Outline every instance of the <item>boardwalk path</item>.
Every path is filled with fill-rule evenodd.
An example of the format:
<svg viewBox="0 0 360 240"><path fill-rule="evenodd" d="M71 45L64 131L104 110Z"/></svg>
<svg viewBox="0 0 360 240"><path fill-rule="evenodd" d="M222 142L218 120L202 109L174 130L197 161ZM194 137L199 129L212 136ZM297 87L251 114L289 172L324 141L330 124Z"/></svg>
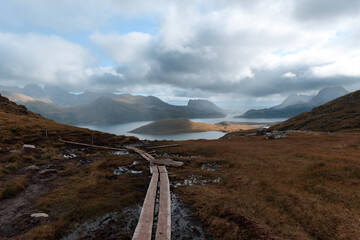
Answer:
<svg viewBox="0 0 360 240"><path fill-rule="evenodd" d="M160 186L159 195L159 208L158 217L156 225L156 229L155 240L171 240L171 209L170 188L168 174L167 170L165 166L156 166L159 164L178 167L182 165L182 162L173 161L172 159L156 159L151 155L140 149L133 147L125 147L128 149L136 152L149 162L152 176L147 192L143 205L139 220L133 236L133 240L150 240L152 236L152 231L154 223L155 205L156 200L157 186Z"/></svg>
<svg viewBox="0 0 360 240"><path fill-rule="evenodd" d="M164 159L156 159L150 154L138 148L130 146L126 146L125 148L140 154L143 158L149 162L152 177L144 201L142 209L137 226L134 232L133 240L150 240L154 234L156 240L171 240L171 209L170 188L168 174L167 170L165 166L179 167L183 165L183 162L173 160L168 158ZM125 150L125 149L93 145L59 139L62 143L72 144L89 147L99 148L111 150ZM159 189L159 207L157 223L154 222L155 209L158 187ZM153 148L170 147L178 145L168 145L164 146L153 147ZM156 233L153 233L154 225L156 226Z"/></svg>

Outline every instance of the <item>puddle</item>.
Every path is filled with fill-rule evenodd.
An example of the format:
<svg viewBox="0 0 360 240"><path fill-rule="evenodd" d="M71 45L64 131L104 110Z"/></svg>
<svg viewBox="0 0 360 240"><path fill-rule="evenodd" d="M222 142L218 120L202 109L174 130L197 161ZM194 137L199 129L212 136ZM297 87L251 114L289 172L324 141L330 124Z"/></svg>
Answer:
<svg viewBox="0 0 360 240"><path fill-rule="evenodd" d="M87 221L77 225L73 231L60 239L64 240L91 239L131 239L133 233L136 227L141 210L141 208L138 204L137 206L128 207L120 214L116 212L109 213L95 219Z"/></svg>
<svg viewBox="0 0 360 240"><path fill-rule="evenodd" d="M220 171L221 167L222 166L215 163L206 163L204 164L203 164L199 167L202 169L206 169L204 170L216 172Z"/></svg>
<svg viewBox="0 0 360 240"><path fill-rule="evenodd" d="M161 153L163 154L158 154L159 156L165 158L178 157L189 158L193 158L197 156L191 155L183 155L175 154Z"/></svg>
<svg viewBox="0 0 360 240"><path fill-rule="evenodd" d="M129 154L129 152L124 150L119 150L121 151L114 151L110 152L110 154L115 155L125 155Z"/></svg>
<svg viewBox="0 0 360 240"><path fill-rule="evenodd" d="M143 172L141 171L137 171L124 166L120 166L122 167L119 167L113 171L114 176L115 175L119 175L128 173L135 174L139 174Z"/></svg>
<svg viewBox="0 0 360 240"><path fill-rule="evenodd" d="M132 166L134 166L138 164L140 162L135 160L131 165Z"/></svg>
<svg viewBox="0 0 360 240"><path fill-rule="evenodd" d="M75 149L66 149L64 152L59 154L59 156L63 158L64 159L72 159L77 157L77 156L74 152L77 150Z"/></svg>
<svg viewBox="0 0 360 240"><path fill-rule="evenodd" d="M61 157L65 159L70 159L75 158L78 156L76 154L72 153L68 154L60 154Z"/></svg>
<svg viewBox="0 0 360 240"><path fill-rule="evenodd" d="M175 188L183 186L203 185L210 183L219 183L221 180L221 178L211 179L202 179L204 178L200 175L190 175L192 176L188 179L185 179L184 182L178 182L171 185Z"/></svg>
<svg viewBox="0 0 360 240"><path fill-rule="evenodd" d="M207 235L204 230L202 225L195 218L191 216L189 208L181 201L177 197L175 193L171 193L171 224L172 230L171 239L176 240L211 240L216 239L212 237Z"/></svg>

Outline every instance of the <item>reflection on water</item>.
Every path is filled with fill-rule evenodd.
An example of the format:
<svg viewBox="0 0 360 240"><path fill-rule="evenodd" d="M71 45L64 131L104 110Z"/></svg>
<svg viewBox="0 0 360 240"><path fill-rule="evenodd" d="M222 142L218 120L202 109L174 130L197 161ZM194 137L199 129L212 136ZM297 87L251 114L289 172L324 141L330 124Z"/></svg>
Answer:
<svg viewBox="0 0 360 240"><path fill-rule="evenodd" d="M135 136L142 140L184 140L207 139L217 139L223 136L226 133L214 131L194 133L169 134L167 135L153 135L143 134L129 133L129 131L153 122L154 121L139 121L137 122L122 123L110 125L78 125L79 127L88 128L94 130L120 135ZM233 117L240 114L230 114L223 118L213 118L193 119L189 119L195 122L199 122L215 124L223 121L246 122L271 122L282 121L287 120L282 118L280 119L251 119L235 118Z"/></svg>

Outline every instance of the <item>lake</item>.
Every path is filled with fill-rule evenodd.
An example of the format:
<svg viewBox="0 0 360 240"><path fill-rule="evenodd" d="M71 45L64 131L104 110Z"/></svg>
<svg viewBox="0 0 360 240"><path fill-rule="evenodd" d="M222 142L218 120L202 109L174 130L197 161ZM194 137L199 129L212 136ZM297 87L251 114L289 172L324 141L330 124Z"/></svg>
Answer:
<svg viewBox="0 0 360 240"><path fill-rule="evenodd" d="M87 128L98 131L120 135L135 136L142 140L174 140L178 141L183 140L209 139L217 139L225 135L227 133L215 131L192 133L171 134L165 135L151 135L145 134L129 133L129 131L150 123L154 121L139 121L135 122L122 123L110 125L77 125L78 127ZM223 118L208 118L190 119L191 121L215 124L223 121L246 122L257 122L261 123L281 121L287 120L283 118L273 119L254 119L234 118L234 116L238 116L240 114L230 114Z"/></svg>

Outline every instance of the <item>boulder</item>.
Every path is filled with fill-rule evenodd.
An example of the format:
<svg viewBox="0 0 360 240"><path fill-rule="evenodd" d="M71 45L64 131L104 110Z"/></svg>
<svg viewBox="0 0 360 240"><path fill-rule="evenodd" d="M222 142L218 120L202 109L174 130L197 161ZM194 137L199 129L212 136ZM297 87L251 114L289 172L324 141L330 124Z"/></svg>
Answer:
<svg viewBox="0 0 360 240"><path fill-rule="evenodd" d="M30 166L24 168L23 171L24 172L34 172L39 170L39 167L38 167L34 165L30 165Z"/></svg>
<svg viewBox="0 0 360 240"><path fill-rule="evenodd" d="M259 128L256 133L256 136L264 136L266 133L266 129L264 128Z"/></svg>
<svg viewBox="0 0 360 240"><path fill-rule="evenodd" d="M287 137L287 133L285 132L275 130L269 133L266 133L266 140L274 139L278 139Z"/></svg>
<svg viewBox="0 0 360 240"><path fill-rule="evenodd" d="M23 147L24 148L28 148L35 149L35 146L33 145L28 144L24 144Z"/></svg>
<svg viewBox="0 0 360 240"><path fill-rule="evenodd" d="M34 213L30 215L31 217L36 218L47 218L50 216L48 214L44 213Z"/></svg>

